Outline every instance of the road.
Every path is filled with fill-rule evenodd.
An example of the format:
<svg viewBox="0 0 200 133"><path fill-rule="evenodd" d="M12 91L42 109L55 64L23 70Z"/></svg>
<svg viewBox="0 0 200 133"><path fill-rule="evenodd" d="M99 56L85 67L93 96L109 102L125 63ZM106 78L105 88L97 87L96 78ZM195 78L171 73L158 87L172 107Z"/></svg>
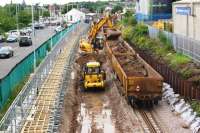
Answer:
<svg viewBox="0 0 200 133"><path fill-rule="evenodd" d="M34 38L32 38L33 44L32 46L26 47L19 47L19 46L18 42L14 43L0 43L0 47L7 46L11 46L14 50L14 56L8 59L0 59L0 79L1 79L7 75L15 66L17 64L28 55L32 52L34 51L34 47L37 48L43 43L51 37L51 36L56 33L54 31L55 27L46 27L45 29L37 30Z"/></svg>

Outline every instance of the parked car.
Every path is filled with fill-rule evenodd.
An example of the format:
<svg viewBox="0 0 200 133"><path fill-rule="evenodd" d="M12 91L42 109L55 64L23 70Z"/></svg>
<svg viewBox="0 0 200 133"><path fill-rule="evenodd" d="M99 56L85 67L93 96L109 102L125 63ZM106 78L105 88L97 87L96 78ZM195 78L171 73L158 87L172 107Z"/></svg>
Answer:
<svg viewBox="0 0 200 133"><path fill-rule="evenodd" d="M0 35L0 42L4 42L5 40L5 36L1 34Z"/></svg>
<svg viewBox="0 0 200 133"><path fill-rule="evenodd" d="M28 33L32 33L32 27L28 27L24 28L27 32Z"/></svg>
<svg viewBox="0 0 200 133"><path fill-rule="evenodd" d="M13 34L9 34L11 35L8 35L7 40L7 42L17 42L18 40L18 35Z"/></svg>
<svg viewBox="0 0 200 133"><path fill-rule="evenodd" d="M1 60L3 58L9 58L13 56L14 54L14 52L12 48L13 47L7 46L3 47L1 47L0 50L0 56Z"/></svg>
<svg viewBox="0 0 200 133"><path fill-rule="evenodd" d="M59 27L56 27L54 31L57 32L59 32L63 30L63 27L61 26L57 26Z"/></svg>
<svg viewBox="0 0 200 133"><path fill-rule="evenodd" d="M45 28L45 24L40 22L39 25L40 30L41 29Z"/></svg>
<svg viewBox="0 0 200 133"><path fill-rule="evenodd" d="M32 44L32 40L30 36L20 36L19 41L19 45L20 47L25 46L31 46Z"/></svg>
<svg viewBox="0 0 200 133"><path fill-rule="evenodd" d="M20 31L18 30L11 30L7 33L9 33L10 36L10 34L19 36L20 35Z"/></svg>

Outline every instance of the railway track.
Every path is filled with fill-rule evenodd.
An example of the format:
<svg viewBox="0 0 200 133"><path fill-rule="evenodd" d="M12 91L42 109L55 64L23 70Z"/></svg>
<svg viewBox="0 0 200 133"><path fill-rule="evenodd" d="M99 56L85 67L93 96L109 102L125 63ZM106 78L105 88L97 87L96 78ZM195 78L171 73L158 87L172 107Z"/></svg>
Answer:
<svg viewBox="0 0 200 133"><path fill-rule="evenodd" d="M158 122L156 120L151 111L147 111L143 110L140 109L139 112L142 118L146 124L149 132L152 133L163 133Z"/></svg>

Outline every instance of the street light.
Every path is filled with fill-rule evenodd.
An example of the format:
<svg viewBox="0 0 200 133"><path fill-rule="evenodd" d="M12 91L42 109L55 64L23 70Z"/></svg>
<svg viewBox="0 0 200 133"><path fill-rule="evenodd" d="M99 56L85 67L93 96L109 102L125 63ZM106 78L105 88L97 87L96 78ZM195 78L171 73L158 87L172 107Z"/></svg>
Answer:
<svg viewBox="0 0 200 133"><path fill-rule="evenodd" d="M34 5L32 3L32 25L33 37L34 41L35 39L35 35L34 22ZM35 73L36 65L36 57L35 44L33 44L34 48L34 71Z"/></svg>
<svg viewBox="0 0 200 133"><path fill-rule="evenodd" d="M16 4L16 16L17 28L18 33L19 32L19 28L18 19L18 4Z"/></svg>

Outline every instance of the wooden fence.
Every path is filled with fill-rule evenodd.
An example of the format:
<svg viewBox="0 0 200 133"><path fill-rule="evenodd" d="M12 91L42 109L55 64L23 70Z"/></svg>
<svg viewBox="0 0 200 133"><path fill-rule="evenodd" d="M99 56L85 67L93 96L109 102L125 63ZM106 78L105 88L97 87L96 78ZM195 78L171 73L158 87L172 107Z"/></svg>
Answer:
<svg viewBox="0 0 200 133"><path fill-rule="evenodd" d="M148 54L136 48L131 45L138 54L150 65L158 72L164 77L164 81L169 84L170 84L173 89L174 89L175 93L177 93L186 98L192 99L196 99L200 100L200 86L195 85L194 83L183 79L181 77L178 73L169 68L166 64L161 63ZM130 44L132 43L130 42L129 42Z"/></svg>

